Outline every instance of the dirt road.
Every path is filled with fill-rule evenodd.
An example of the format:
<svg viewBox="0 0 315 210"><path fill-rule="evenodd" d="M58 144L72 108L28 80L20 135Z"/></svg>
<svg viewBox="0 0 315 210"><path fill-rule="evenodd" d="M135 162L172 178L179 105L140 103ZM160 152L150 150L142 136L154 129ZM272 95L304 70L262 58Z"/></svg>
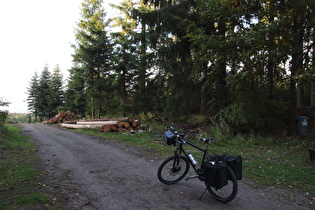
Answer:
<svg viewBox="0 0 315 210"><path fill-rule="evenodd" d="M311 209L310 201L300 195L294 194L287 191L264 187L255 184L245 178L239 182L239 190L237 196L232 202L225 204L214 200L208 192L199 199L205 188L203 183L196 179L187 181L182 181L174 185L169 186L161 183L157 178L156 173L162 159L144 156L139 149L82 134L77 133L42 124L19 124L26 135L30 136L30 140L36 143L38 154L44 166L46 183L43 187L50 187L52 194L57 191L62 193L66 201L65 206L71 209L160 209L263 209Z"/></svg>

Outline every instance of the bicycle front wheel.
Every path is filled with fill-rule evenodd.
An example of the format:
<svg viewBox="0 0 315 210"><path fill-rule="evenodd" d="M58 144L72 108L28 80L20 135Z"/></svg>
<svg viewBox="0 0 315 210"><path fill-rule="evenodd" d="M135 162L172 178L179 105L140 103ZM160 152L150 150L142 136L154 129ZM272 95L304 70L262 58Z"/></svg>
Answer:
<svg viewBox="0 0 315 210"><path fill-rule="evenodd" d="M217 189L208 185L206 181L205 183L207 188L210 194L217 200L223 202L227 202L232 201L235 197L237 193L238 189L237 181L234 173L232 169L228 166L227 169L227 171L229 179L227 185L226 185L219 189Z"/></svg>
<svg viewBox="0 0 315 210"><path fill-rule="evenodd" d="M178 182L184 178L187 174L190 166L187 158L183 156L172 156L165 160L160 166L157 173L159 179L162 183L170 185L170 184L174 184Z"/></svg>

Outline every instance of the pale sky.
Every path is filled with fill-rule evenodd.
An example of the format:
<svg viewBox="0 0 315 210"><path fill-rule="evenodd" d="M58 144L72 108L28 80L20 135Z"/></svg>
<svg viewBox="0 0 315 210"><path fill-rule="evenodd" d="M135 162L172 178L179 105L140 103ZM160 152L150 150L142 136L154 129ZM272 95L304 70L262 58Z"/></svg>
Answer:
<svg viewBox="0 0 315 210"><path fill-rule="evenodd" d="M37 72L39 76L46 64L47 64L51 73L58 63L65 80L68 76L68 70L72 65L72 59L71 55L73 51L70 44L75 42L74 34L74 30L77 26L76 24L80 18L81 4L84 0L16 0L12 1L8 0L0 0L0 94L0 98L5 99L11 103L9 107L0 107L0 110L9 110L10 113L17 112L27 113L27 103L25 102L27 97L27 88L32 77ZM120 0L104 0L105 10L109 17L114 10L108 6L108 3L119 4Z"/></svg>

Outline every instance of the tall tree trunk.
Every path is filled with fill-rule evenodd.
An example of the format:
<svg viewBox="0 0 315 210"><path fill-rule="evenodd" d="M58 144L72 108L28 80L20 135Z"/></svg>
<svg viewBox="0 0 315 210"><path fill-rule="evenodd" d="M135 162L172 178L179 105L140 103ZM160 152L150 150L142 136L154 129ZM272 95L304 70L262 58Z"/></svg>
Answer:
<svg viewBox="0 0 315 210"><path fill-rule="evenodd" d="M95 110L94 105L95 101L94 103L94 97L92 97L91 100L91 118L94 119L95 117Z"/></svg>
<svg viewBox="0 0 315 210"><path fill-rule="evenodd" d="M102 104L101 99L98 99L98 103L97 114L97 119L100 119L101 117L102 108ZM100 95L101 97L101 94Z"/></svg>
<svg viewBox="0 0 315 210"><path fill-rule="evenodd" d="M311 84L311 102L310 105L311 103L311 108L314 108L315 106L315 81L312 81Z"/></svg>
<svg viewBox="0 0 315 210"><path fill-rule="evenodd" d="M123 87L122 91L123 107L123 117L126 117L126 113L127 97L127 92L126 87L127 89L126 83L127 81L126 80L127 70L126 65L124 65L121 70L122 74L121 76L122 84L122 89ZM123 56L125 62L129 62L129 60L127 56L126 55L126 48L124 43L122 50Z"/></svg>
<svg viewBox="0 0 315 210"><path fill-rule="evenodd" d="M226 50L222 48L221 48L219 52L218 53L218 57L219 57L217 61L218 63L218 71L217 80L219 88L219 93L218 97L220 101L220 105L221 107L225 107L228 103L228 92L226 80L227 75L226 68L227 65L226 60L227 62L226 54ZM221 39L223 43L226 42L226 21L224 18L223 20L219 20L218 25L219 34Z"/></svg>
<svg viewBox="0 0 315 210"><path fill-rule="evenodd" d="M302 108L303 106L304 93L303 88L301 85L298 85L297 88L297 108Z"/></svg>
<svg viewBox="0 0 315 210"><path fill-rule="evenodd" d="M146 43L146 26L144 14L142 14L141 24L141 28L140 41L141 41L140 48L140 59L138 75L138 81L137 79L138 87L136 100L135 104L136 102L137 111L141 112L145 112L147 108L145 103L146 101L145 97L146 93L146 86L145 88L146 82L146 69L147 63L146 58L147 60L146 51L147 46Z"/></svg>
<svg viewBox="0 0 315 210"><path fill-rule="evenodd" d="M205 85L207 78L207 71L205 66L203 72L203 74L202 72L204 78L203 81L202 83L201 81L201 87L200 104L200 114L206 114L207 110L207 104L209 99L208 98L208 94L209 94L207 89L203 87Z"/></svg>
<svg viewBox="0 0 315 210"><path fill-rule="evenodd" d="M141 60L139 72L139 88L140 94L144 94L145 92L145 86L146 68L146 39L145 35L146 29L146 25L144 20L142 17L141 39Z"/></svg>
<svg viewBox="0 0 315 210"><path fill-rule="evenodd" d="M297 17L294 18L292 26L292 54L291 67L290 72L291 70L290 85L290 115L289 130L289 134L294 134L296 130L297 98L296 81L295 77L299 75L299 71L302 69L303 61L303 26L302 19L303 13L300 12L297 16Z"/></svg>
<svg viewBox="0 0 315 210"><path fill-rule="evenodd" d="M268 59L267 70L269 72L267 72L269 83L269 91L268 89L269 94L269 98L272 99L273 99L273 95L274 81L275 61L274 63L273 54L272 56L270 52L271 50L270 48L269 50L269 55Z"/></svg>
<svg viewBox="0 0 315 210"><path fill-rule="evenodd" d="M274 79L274 74L276 67L274 56L275 55L271 52L276 50L274 50L275 43L275 39L274 35L272 35L268 34L266 38L268 41L269 39L268 48L268 56L267 71L267 75L269 84L269 88L268 92L269 96L267 97L272 100L274 96L273 97ZM271 17L269 18L269 22L273 22L274 20L274 15L271 14Z"/></svg>
<svg viewBox="0 0 315 210"><path fill-rule="evenodd" d="M35 113L35 122L38 122L38 115L36 110Z"/></svg>
<svg viewBox="0 0 315 210"><path fill-rule="evenodd" d="M310 103L312 108L314 108L315 106L315 81L312 81L311 84L311 101ZM312 72L315 72L315 46L313 43L313 47L312 58ZM313 42L314 44L315 40L315 27L313 27L313 34L312 36Z"/></svg>

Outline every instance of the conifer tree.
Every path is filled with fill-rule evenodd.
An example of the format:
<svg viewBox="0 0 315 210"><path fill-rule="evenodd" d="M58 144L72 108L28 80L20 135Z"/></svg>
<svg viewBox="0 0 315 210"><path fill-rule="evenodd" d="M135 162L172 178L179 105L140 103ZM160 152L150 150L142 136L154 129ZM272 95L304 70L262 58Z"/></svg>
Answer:
<svg viewBox="0 0 315 210"><path fill-rule="evenodd" d="M53 111L50 105L51 95L51 88L50 90L51 84L51 73L49 72L48 65L46 65L41 73L39 80L37 96L37 100L38 108L37 106L38 112L38 114L40 118L40 121L47 120L51 117L53 116Z"/></svg>
<svg viewBox="0 0 315 210"><path fill-rule="evenodd" d="M113 62L112 64L117 73L117 81L116 88L117 92L122 104L122 112L123 116L126 116L127 110L131 111L131 105L132 101L129 99L134 92L133 88L136 83L136 77L137 79L136 71L138 64L137 60L138 56L137 52L136 29L137 23L132 17L132 11L134 8L134 3L130 0L125 0L119 5L110 5L114 8L120 11L121 15L112 19L112 27L120 28L120 31L111 34L114 40L114 51Z"/></svg>
<svg viewBox="0 0 315 210"><path fill-rule="evenodd" d="M61 110L62 110L64 103L64 99L63 80L63 76L60 69L59 65L57 65L53 71L51 79L50 87L51 93L50 98L50 102L49 104L52 110L53 110L51 114L54 115L55 115Z"/></svg>
<svg viewBox="0 0 315 210"><path fill-rule="evenodd" d="M139 14L139 18L143 19L147 25L147 36L149 41L146 46L153 46L156 65L160 71L155 73L159 77L154 81L160 83L161 87L166 87L163 95L156 95L162 93L148 94L146 95L155 95L157 98L165 98L160 102L164 103L160 105L168 115L184 115L200 111L199 110L200 104L200 89L191 76L192 74L192 59L191 43L188 37L188 21L192 21L193 10L193 5L191 1L170 1L148 0L146 1L141 1L150 8L144 11Z"/></svg>
<svg viewBox="0 0 315 210"><path fill-rule="evenodd" d="M84 73L82 68L81 68L74 66L69 71L70 74L68 80L67 88L65 92L65 109L67 110L71 110L76 113L85 116L87 109L86 102L87 104L87 98L85 89L86 85Z"/></svg>
<svg viewBox="0 0 315 210"><path fill-rule="evenodd" d="M35 72L31 79L30 83L28 84L30 85L28 89L27 87L27 92L28 96L27 98L28 110L29 112L34 114L35 116L35 122L39 121L38 120L38 110L39 106L38 101L38 95L39 77L37 73L38 72Z"/></svg>
<svg viewBox="0 0 315 210"><path fill-rule="evenodd" d="M112 84L112 80L116 80L109 69L111 48L106 29L108 25L108 21L105 21L106 14L102 6L103 0L86 0L82 3L81 18L78 24L75 37L77 42L73 46L75 52L73 56L73 60L76 67L72 70L74 71L78 68L82 69L86 81L85 85L86 95L88 98L88 104L90 111L91 117L98 119L103 112L104 105L110 94L107 94Z"/></svg>

